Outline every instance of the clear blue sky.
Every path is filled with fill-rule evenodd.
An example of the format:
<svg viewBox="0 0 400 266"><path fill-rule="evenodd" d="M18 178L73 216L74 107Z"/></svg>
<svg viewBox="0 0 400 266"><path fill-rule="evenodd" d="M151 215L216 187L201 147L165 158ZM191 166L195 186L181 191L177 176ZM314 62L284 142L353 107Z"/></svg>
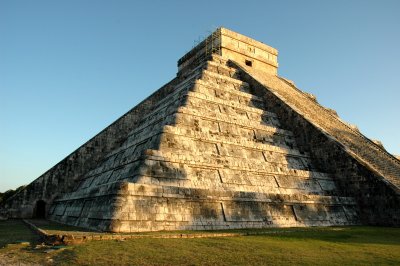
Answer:
<svg viewBox="0 0 400 266"><path fill-rule="evenodd" d="M381 140L389 152L400 154L399 122L400 106L400 1L352 1L348 0L316 1L115 1L84 0L39 1L0 0L0 192L32 181L154 91L173 78L177 72L176 61L193 46L194 41L216 27L223 26L273 46L279 50L280 75L295 81L299 88L316 95L320 103L336 110L342 119L357 125L367 137Z"/></svg>

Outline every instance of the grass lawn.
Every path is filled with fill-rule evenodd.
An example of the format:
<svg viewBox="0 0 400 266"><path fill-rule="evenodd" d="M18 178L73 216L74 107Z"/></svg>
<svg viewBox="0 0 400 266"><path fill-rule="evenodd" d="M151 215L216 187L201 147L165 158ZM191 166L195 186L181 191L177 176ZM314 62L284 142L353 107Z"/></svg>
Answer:
<svg viewBox="0 0 400 266"><path fill-rule="evenodd" d="M299 229L295 228L278 230L277 233L266 235L234 237L183 239L157 239L147 238L122 241L95 241L58 250L49 249L49 247L38 247L34 245L37 238L19 221L0 222L0 243L3 248L0 251L0 266L4 258L14 262L65 265L194 265L285 265L289 264L308 265L400 265L400 228L368 227L339 227ZM6 245L17 241L29 241L33 245Z"/></svg>

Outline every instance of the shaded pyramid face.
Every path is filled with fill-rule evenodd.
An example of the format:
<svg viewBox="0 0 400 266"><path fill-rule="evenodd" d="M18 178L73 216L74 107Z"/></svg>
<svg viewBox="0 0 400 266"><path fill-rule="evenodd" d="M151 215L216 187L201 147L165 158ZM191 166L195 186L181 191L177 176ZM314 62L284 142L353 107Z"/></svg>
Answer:
<svg viewBox="0 0 400 266"><path fill-rule="evenodd" d="M185 77L168 96L155 104L152 111L143 115L139 124L126 137L123 143L105 157L101 163L82 178L73 191L62 195L54 201L49 211L49 219L64 223L99 230L118 232L128 232L166 230L191 230L278 227L290 226L343 225L359 223L359 208L354 197L341 192L333 175L321 171L315 158L298 146L292 131L282 125L283 119L269 109L269 99L256 93L253 87L243 81L242 72L228 63L226 58L214 55L185 73Z"/></svg>

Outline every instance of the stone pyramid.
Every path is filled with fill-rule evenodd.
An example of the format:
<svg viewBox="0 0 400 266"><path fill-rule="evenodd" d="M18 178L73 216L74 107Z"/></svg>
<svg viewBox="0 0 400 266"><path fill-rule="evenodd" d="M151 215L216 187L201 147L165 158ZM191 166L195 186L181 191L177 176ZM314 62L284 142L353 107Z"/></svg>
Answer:
<svg viewBox="0 0 400 266"><path fill-rule="evenodd" d="M293 82L278 76L277 50L264 44L224 28L219 28L179 60L177 77L167 84L40 177L8 201L5 206L10 217L31 217L43 212L48 219L71 225L112 232L127 232L169 230L201 230L301 226L324 226L361 224L400 225L400 161L351 126L340 120L334 111L319 105L314 97L296 88Z"/></svg>

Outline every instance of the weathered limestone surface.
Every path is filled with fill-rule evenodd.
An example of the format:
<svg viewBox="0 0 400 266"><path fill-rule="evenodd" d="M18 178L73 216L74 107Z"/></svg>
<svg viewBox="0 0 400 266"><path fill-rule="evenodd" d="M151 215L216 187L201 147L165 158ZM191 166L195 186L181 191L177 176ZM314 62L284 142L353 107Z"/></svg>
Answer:
<svg viewBox="0 0 400 266"><path fill-rule="evenodd" d="M31 184L28 190L7 202L12 217L34 215L35 202L40 199L47 202L49 219L72 225L113 232L128 232L166 230L186 230L330 225L367 224L399 225L398 161L384 150L339 120L333 111L319 106L315 98L296 89L293 82L277 77L277 51L273 48L227 29L219 29L178 61L179 71L176 78Z"/></svg>
<svg viewBox="0 0 400 266"><path fill-rule="evenodd" d="M225 58L239 62L250 64L255 68L260 69L271 74L276 75L278 66L277 58L278 54L277 50L265 44L224 28L219 28L202 42L181 58L178 62L178 70L180 74L192 66L197 66L199 62L205 59L210 54L215 53L220 55Z"/></svg>
<svg viewBox="0 0 400 266"><path fill-rule="evenodd" d="M243 79L250 83L258 96L268 99L268 107L280 117L284 123L284 128L289 128L293 131L296 141L302 151L309 152L317 168L334 174L336 183L339 187L340 195L355 197L360 207L360 220L365 224L388 225L398 226L400 222L400 161L389 153L380 145L368 139L357 130L342 121L329 110L321 106L307 95L283 79L249 68L242 64L234 63L242 69Z"/></svg>
<svg viewBox="0 0 400 266"><path fill-rule="evenodd" d="M202 66L188 73L186 81L176 86L173 93L158 103L152 111L143 117L140 126L131 131L122 146L109 154L99 166L88 173L75 191L55 200L49 214L51 219L65 223L108 231L129 232L154 230L215 229L254 227L358 224L358 207L353 197L340 196L332 175L316 170L308 153L298 150L292 131L282 129L277 114L267 111L265 100L250 93L250 86L238 78L237 70L226 66L226 60L216 55L211 61L204 62Z"/></svg>

